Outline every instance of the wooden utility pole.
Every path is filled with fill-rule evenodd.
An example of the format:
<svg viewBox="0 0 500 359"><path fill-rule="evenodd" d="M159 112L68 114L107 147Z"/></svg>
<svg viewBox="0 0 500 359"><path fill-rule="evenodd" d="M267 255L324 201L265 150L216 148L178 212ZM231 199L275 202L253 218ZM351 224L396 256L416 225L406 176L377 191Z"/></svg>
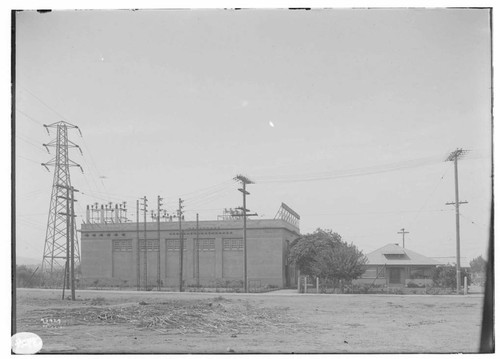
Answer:
<svg viewBox="0 0 500 359"><path fill-rule="evenodd" d="M71 276L71 295L72 301L76 301L75 294L75 260L74 256L75 246L75 224L74 220L75 216L74 209L74 201L75 203L74 195L74 191L79 192L72 187L71 188L71 249L70 257L71 263L70 261L71 266L70 270Z"/></svg>
<svg viewBox="0 0 500 359"><path fill-rule="evenodd" d="M200 285L200 275L199 252L199 215L197 212L196 217L196 269L197 287L201 286Z"/></svg>
<svg viewBox="0 0 500 359"><path fill-rule="evenodd" d="M405 249L405 234L406 234L410 233L404 230L406 229L402 228L401 231L402 232L397 232L398 234L402 234L403 249L404 247Z"/></svg>
<svg viewBox="0 0 500 359"><path fill-rule="evenodd" d="M161 240L160 235L160 219L161 207L163 198L161 198L158 194L157 215L157 224L158 242L157 263L157 288L159 292L161 289L161 274L160 276L161 269L160 264L161 260L160 251L161 246L160 245Z"/></svg>
<svg viewBox="0 0 500 359"><path fill-rule="evenodd" d="M248 178L242 175L238 175L233 179L238 181L242 183L242 188L237 188L243 195L243 207L238 208L243 212L241 216L243 216L243 240L244 262L244 281L245 293L248 293L248 282L247 261L247 227L246 218L249 216L255 216L258 214L248 214L249 210L246 207L246 195L249 195L250 193L246 191L246 185L255 183ZM235 216L240 216L239 214Z"/></svg>
<svg viewBox="0 0 500 359"><path fill-rule="evenodd" d="M75 300L75 291L74 268L74 243L75 239L74 206L75 199L74 198L74 191L79 192L71 186L55 185L59 187L66 189L66 197L62 196L57 196L57 198L66 199L66 212L59 212L60 215L65 215L67 228L66 229L66 260L63 281L63 300L64 298L65 289L71 289L72 300Z"/></svg>
<svg viewBox="0 0 500 359"><path fill-rule="evenodd" d="M139 200L137 200L136 203L136 227L137 245L136 266L136 271L137 287L137 291L140 291L140 240L139 215Z"/></svg>
<svg viewBox="0 0 500 359"><path fill-rule="evenodd" d="M179 276L179 291L182 292L183 290L183 260L184 254L183 256L184 247L183 238L182 227L182 223L183 211L182 213L183 205L182 207L183 199L182 201L180 197L179 200L178 218L179 222L179 234L180 245L179 247L180 251L180 255Z"/></svg>
<svg viewBox="0 0 500 359"><path fill-rule="evenodd" d="M70 203L70 188L66 186L66 223L67 227L66 240L66 259L65 272L66 270L65 276L66 280L65 281L66 289L70 289L70 277L69 273L70 253L71 223L70 214L71 216Z"/></svg>
<svg viewBox="0 0 500 359"><path fill-rule="evenodd" d="M445 161L454 161L455 187L455 202L449 202L445 205L454 205L456 214L456 287L457 294L460 294L461 280L460 250L460 214L459 209L460 205L468 203L467 201L460 202L459 199L458 174L458 159L464 155L466 151L459 149L451 153Z"/></svg>
<svg viewBox="0 0 500 359"><path fill-rule="evenodd" d="M145 195L143 198L143 202L144 220L144 275L144 288L147 292L148 285L147 280L147 199Z"/></svg>

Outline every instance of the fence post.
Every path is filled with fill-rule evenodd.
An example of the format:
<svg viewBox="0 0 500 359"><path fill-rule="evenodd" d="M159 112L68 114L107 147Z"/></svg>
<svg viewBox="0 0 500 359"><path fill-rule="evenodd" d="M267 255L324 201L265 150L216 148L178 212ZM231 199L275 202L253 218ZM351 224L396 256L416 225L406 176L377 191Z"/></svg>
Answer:
<svg viewBox="0 0 500 359"><path fill-rule="evenodd" d="M464 278L464 295L467 295L468 293L468 279L466 275Z"/></svg>
<svg viewBox="0 0 500 359"><path fill-rule="evenodd" d="M319 293L319 277L316 277L316 293Z"/></svg>
<svg viewBox="0 0 500 359"><path fill-rule="evenodd" d="M304 293L307 293L307 276L304 276Z"/></svg>
<svg viewBox="0 0 500 359"><path fill-rule="evenodd" d="M301 283L300 274L297 278L298 289L298 293L301 293Z"/></svg>

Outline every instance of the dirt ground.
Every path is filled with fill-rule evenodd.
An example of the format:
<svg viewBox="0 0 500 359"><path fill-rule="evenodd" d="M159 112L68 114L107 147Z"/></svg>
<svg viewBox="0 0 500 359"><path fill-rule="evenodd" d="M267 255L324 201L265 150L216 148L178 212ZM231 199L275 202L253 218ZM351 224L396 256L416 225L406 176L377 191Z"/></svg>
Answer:
<svg viewBox="0 0 500 359"><path fill-rule="evenodd" d="M18 289L16 296L16 318L17 332L33 332L41 337L44 344L42 352L49 353L321 353L472 353L478 352L482 309L482 296L346 295L299 294L292 291L282 291L260 294L180 293L89 291L77 291L77 301L61 300L61 290Z"/></svg>

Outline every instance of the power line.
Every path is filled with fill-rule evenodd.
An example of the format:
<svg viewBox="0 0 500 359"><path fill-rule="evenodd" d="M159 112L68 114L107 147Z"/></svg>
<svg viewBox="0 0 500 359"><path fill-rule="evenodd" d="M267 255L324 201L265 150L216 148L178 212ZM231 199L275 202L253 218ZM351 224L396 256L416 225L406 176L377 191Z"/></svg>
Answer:
<svg viewBox="0 0 500 359"><path fill-rule="evenodd" d="M427 205L431 198L433 198L434 193L436 192L439 187L443 182L444 181L442 181L449 170L449 168L445 168L447 169L443 172L443 174L440 178L435 186L426 199L424 203L421 207L414 219L410 222L410 225L414 224L417 220L422 212L424 212L423 210Z"/></svg>
<svg viewBox="0 0 500 359"><path fill-rule="evenodd" d="M37 164L40 165L41 163L29 158L22 156L18 154L16 154L16 157L32 162Z"/></svg>
<svg viewBox="0 0 500 359"><path fill-rule="evenodd" d="M419 167L431 164L439 163L440 157L434 156L425 158L409 160L395 163L380 165L364 167L346 170L340 170L325 172L288 175L284 179L283 175L277 176L262 176L264 177L255 176L260 182L264 183L303 182L324 180L340 178L363 176L407 169Z"/></svg>
<svg viewBox="0 0 500 359"><path fill-rule="evenodd" d="M233 182L229 181L225 181L218 184L207 187L190 192L185 193L181 194L182 198L188 198L193 194L200 192L203 192L212 190L220 187L228 185Z"/></svg>
<svg viewBox="0 0 500 359"><path fill-rule="evenodd" d="M17 134L16 133L16 138L17 138L26 143L30 145L39 151L45 154L46 153L40 146L35 144L31 139L30 141L27 137L25 138L24 136Z"/></svg>
<svg viewBox="0 0 500 359"><path fill-rule="evenodd" d="M16 111L20 113L33 122L38 125L42 125L42 123L38 121L23 111L17 108L16 107Z"/></svg>
<svg viewBox="0 0 500 359"><path fill-rule="evenodd" d="M377 215L394 214L424 212L449 212L453 210L439 209L430 209L425 211L421 211L419 208L414 210L406 210L384 211L361 212L341 212L319 213L306 213L302 215L310 217L313 216L318 216L337 215L335 216L342 215Z"/></svg>
<svg viewBox="0 0 500 359"><path fill-rule="evenodd" d="M25 87L21 85L18 84L18 85L21 89L29 94L48 109L65 121L68 122L70 121L67 119L62 115L50 106L44 101L39 97Z"/></svg>

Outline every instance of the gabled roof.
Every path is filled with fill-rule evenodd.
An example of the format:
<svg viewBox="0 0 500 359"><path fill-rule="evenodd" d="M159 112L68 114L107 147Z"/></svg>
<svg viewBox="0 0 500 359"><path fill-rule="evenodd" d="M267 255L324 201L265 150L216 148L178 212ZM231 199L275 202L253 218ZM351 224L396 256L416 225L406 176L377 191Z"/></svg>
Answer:
<svg viewBox="0 0 500 359"><path fill-rule="evenodd" d="M368 260L366 264L369 265L439 265L440 263L433 259L429 258L410 250L403 248L396 244L387 244L387 245L372 252L366 255Z"/></svg>

